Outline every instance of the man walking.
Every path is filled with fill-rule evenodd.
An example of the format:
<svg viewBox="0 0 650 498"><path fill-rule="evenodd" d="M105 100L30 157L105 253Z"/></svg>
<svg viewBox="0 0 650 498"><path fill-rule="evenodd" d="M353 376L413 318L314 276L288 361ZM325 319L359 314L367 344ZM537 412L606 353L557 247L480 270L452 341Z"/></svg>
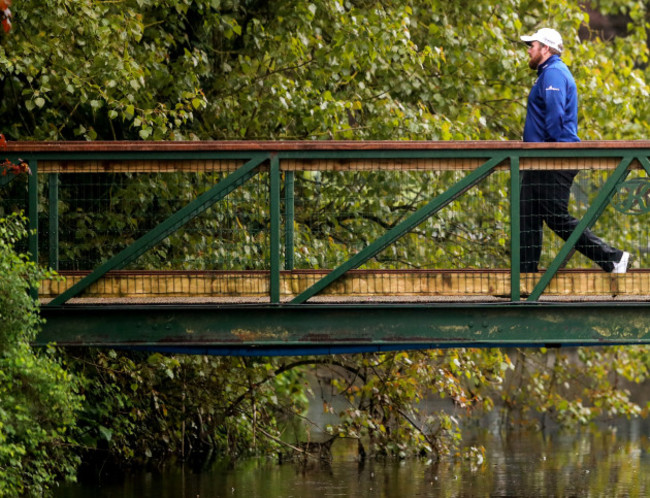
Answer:
<svg viewBox="0 0 650 498"><path fill-rule="evenodd" d="M527 112L523 139L527 142L580 142L577 132L577 113L578 99L575 81L567 66L560 58L563 48L561 35L555 29L543 28L529 36L521 36L521 40L528 44L529 67L539 73L528 98ZM571 186L578 170L528 170L522 172L521 191L520 250L521 272L537 272L541 252L544 221L556 233L566 241L578 224L577 220L567 212ZM606 272L626 273L630 254L611 247L587 229L581 236L575 246L577 250L595 262Z"/></svg>

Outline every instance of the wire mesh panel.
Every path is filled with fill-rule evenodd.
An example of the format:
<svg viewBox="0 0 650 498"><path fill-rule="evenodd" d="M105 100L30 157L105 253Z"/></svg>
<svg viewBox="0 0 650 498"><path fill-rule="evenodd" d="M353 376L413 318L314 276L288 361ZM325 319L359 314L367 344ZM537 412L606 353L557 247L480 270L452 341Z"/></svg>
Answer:
<svg viewBox="0 0 650 498"><path fill-rule="evenodd" d="M393 243L359 268L363 270L413 270L389 273L369 272L366 277L372 282L358 287L359 294L408 294L413 295L450 294L479 294L488 292L490 286L487 275L447 272L439 285L430 270L509 269L509 227L510 219L507 187L509 179L507 172L498 171ZM304 172L296 176L295 255L296 268L335 268L444 192L466 175L466 171L424 171L386 171Z"/></svg>
<svg viewBox="0 0 650 498"><path fill-rule="evenodd" d="M623 173L623 177L608 197L611 201L597 210L598 198L612 179L619 159L611 159L607 162L595 160L578 165L580 169L552 169L539 165L522 173L521 237L522 255L522 280L525 292L530 291L539 278L533 274L544 271L551 266L568 238L582 219L592 213L597 215L577 240L575 246L560 263L560 270L546 291L546 295L590 295L594 296L647 295L647 276L644 271L648 266L647 253L648 227L647 192L650 185L646 171L635 161Z"/></svg>
<svg viewBox="0 0 650 498"><path fill-rule="evenodd" d="M268 172L260 172L242 188L236 189L228 196L200 213L117 272L112 272L88 289L85 295L95 297L142 296L147 297L234 295L268 295L268 276L260 278L259 270L269 270L269 228ZM161 167L162 173L149 164L148 171L109 173L99 171L84 173L75 172L58 175L58 217L59 271L67 276L67 282L51 288L51 293L81 280L84 275L138 241L171 216L226 178L230 171L197 170L193 171L174 171L168 166ZM45 229L41 233L41 246L47 246L50 234ZM46 254L41 251L41 261L46 264ZM226 283L223 272L230 272ZM251 276L251 271L258 271L257 275ZM45 195L41 201L47 205Z"/></svg>
<svg viewBox="0 0 650 498"><path fill-rule="evenodd" d="M0 171L6 174L0 177L0 224L4 222L4 218L17 213L22 213L24 214L29 203L28 197L29 195L29 186L26 174L15 175L9 172L4 171L0 165ZM26 238L21 240L13 241L15 249L21 253L26 254L30 252L29 242Z"/></svg>
<svg viewBox="0 0 650 498"><path fill-rule="evenodd" d="M85 174L59 175L59 241L60 247L59 266L61 270L89 270L127 247L222 179L225 173L181 173L127 174ZM149 270L260 269L267 244L265 232L268 216L268 193L264 180L248 183L247 189L234 192L231 196L198 216L129 265L130 269Z"/></svg>

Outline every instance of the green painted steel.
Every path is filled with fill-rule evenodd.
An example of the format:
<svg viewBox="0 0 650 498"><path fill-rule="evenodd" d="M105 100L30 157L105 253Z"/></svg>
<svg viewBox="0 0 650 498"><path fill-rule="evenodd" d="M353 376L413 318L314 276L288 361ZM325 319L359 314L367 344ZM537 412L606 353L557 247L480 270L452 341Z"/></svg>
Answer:
<svg viewBox="0 0 650 498"><path fill-rule="evenodd" d="M520 183L519 158L515 156L511 157L510 178L510 210L511 250L511 300L515 302L519 301L521 297L520 292Z"/></svg>
<svg viewBox="0 0 650 498"><path fill-rule="evenodd" d="M508 156L504 154L497 154L480 167L468 174L444 193L431 201L365 248L292 300L293 304L303 303L315 295L350 270L355 268L366 262L384 249L428 218L446 206L486 177Z"/></svg>
<svg viewBox="0 0 650 498"><path fill-rule="evenodd" d="M32 161L30 164L31 174L28 179L28 206L29 230L30 230L28 246L31 260L37 263L38 259L38 211L39 207L38 190L38 166L37 161Z"/></svg>
<svg viewBox="0 0 650 498"><path fill-rule="evenodd" d="M628 167L623 171L621 176L613 185L610 191L606 182L605 186L601 189L601 193L608 189L607 195L602 198L600 203L598 205L598 198L594 201L594 206L598 206L595 210L591 221L586 228L590 229L600 217L608 206L611 204L612 199L621 183L624 182L631 171L628 164ZM621 162L625 162L624 158ZM634 157L630 159L633 161Z"/></svg>
<svg viewBox="0 0 650 498"><path fill-rule="evenodd" d="M225 160L232 159L247 160L251 158L251 152L231 151L161 151L133 151L121 152L117 151L101 152L44 152L26 152L21 155L28 160L63 160L67 161L100 160L124 161L129 160L185 160L220 159ZM450 159L459 158L478 158L487 159L495 154L495 149L473 149L433 150L424 148L415 150L313 150L277 151L279 160L288 159L407 159L430 158ZM621 148L567 149L508 149L500 151L509 156L516 156L520 158L565 158L570 157L593 158L619 158L631 153L638 157L650 157L650 149L642 148L627 149ZM274 150L270 147L266 154Z"/></svg>
<svg viewBox="0 0 650 498"><path fill-rule="evenodd" d="M447 303L443 305L389 305L383 304L347 306L330 304L224 306L109 306L50 308L42 310L46 323L37 340L39 346L54 342L61 346L100 346L104 347L153 346L193 346L249 348L263 352L265 347L284 348L312 345L386 345L446 347L457 346L551 346L625 344L650 344L650 308L646 303L598 304L579 303L547 305L524 303L516 305L457 304Z"/></svg>
<svg viewBox="0 0 650 498"><path fill-rule="evenodd" d="M49 190L48 194L49 214L49 265L51 269L58 270L59 268L59 234L58 189L58 174L49 174L48 177Z"/></svg>
<svg viewBox="0 0 650 498"><path fill-rule="evenodd" d="M0 188L1 188L9 184L15 177L15 175L11 175L9 174L5 176L0 176Z"/></svg>
<svg viewBox="0 0 650 498"><path fill-rule="evenodd" d="M270 301L277 304L280 300L280 249L281 239L280 235L281 231L280 222L281 213L280 200L280 173L279 160L275 154L272 154L270 164Z"/></svg>
<svg viewBox="0 0 650 498"><path fill-rule="evenodd" d="M616 195L618 201L612 203L613 207L622 214L627 215L638 215L650 213L650 179L646 178L637 178L620 183L617 187Z"/></svg>
<svg viewBox="0 0 650 498"><path fill-rule="evenodd" d="M285 174L285 267L284 265L285 270L294 270L294 230L295 208L295 194L294 190L295 180L295 175L293 171L287 171Z"/></svg>
<svg viewBox="0 0 650 498"><path fill-rule="evenodd" d="M78 294L109 271L118 269L129 263L182 226L203 212L215 203L222 199L231 192L257 174L259 165L270 157L266 154L260 154L255 156L233 173L214 187L197 198L125 249L113 257L90 274L51 301L48 305L53 306L60 305Z"/></svg>
<svg viewBox="0 0 650 498"><path fill-rule="evenodd" d="M28 246L29 256L32 261L37 263L39 258L38 249L38 212L39 208L38 195L38 165L36 160L30 163L31 174L28 178L28 213L29 225ZM38 288L30 288L30 294L33 299L38 299Z"/></svg>
<svg viewBox="0 0 650 498"><path fill-rule="evenodd" d="M576 228L563 245L551 264L531 293L528 299L530 301L538 300L543 292L572 250L580 237L586 229L592 226L609 202L615 191L618 184L628 173L629 166L634 159L631 155L622 159L620 163L601 189L597 197L578 224Z"/></svg>
<svg viewBox="0 0 650 498"><path fill-rule="evenodd" d="M482 159L486 160L497 154L502 154L507 157L514 156L521 158L569 158L573 157L586 158L619 158L632 154L637 157L650 157L650 149L627 149L621 148L601 149L597 148L591 149L546 149L542 148L528 149L511 149L499 150L487 148L483 149L469 149L435 150L424 149L410 150L319 150L281 151L277 153L281 161L286 159L329 160L393 159Z"/></svg>

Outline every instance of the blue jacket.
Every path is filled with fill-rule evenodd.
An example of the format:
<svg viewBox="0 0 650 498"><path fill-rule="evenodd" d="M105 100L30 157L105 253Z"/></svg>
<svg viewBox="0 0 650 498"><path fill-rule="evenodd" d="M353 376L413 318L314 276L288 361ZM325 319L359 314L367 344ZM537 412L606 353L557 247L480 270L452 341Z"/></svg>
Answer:
<svg viewBox="0 0 650 498"><path fill-rule="evenodd" d="M557 55L553 55L538 67L538 77L529 95L523 140L527 142L579 142L580 140L577 134L577 113L578 101L577 90L574 78L565 63Z"/></svg>

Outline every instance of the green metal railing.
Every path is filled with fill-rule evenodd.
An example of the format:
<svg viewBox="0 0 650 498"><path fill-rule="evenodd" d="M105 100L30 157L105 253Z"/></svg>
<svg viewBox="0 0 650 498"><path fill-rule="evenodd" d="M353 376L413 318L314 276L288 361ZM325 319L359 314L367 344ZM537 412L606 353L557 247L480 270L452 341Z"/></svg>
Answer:
<svg viewBox="0 0 650 498"><path fill-rule="evenodd" d="M49 266L58 270L60 259L60 228L62 215L59 211L61 178L70 170L84 171L84 164L96 164L86 171L95 175L114 174L108 165L149 162L178 165L195 161L237 163L219 177L218 181L126 246L97 265L82 279L50 302L48 306L58 306L77 296L108 273L126 267L186 225L201 216L263 172L268 187L267 206L260 209L268 213L268 267L270 282L269 298L272 303L281 303L281 272L295 270L297 203L311 202L296 195L297 174L314 171L436 171L436 163L450 171L454 181L438 193L389 224L384 233L336 264L325 276L292 298L291 304L303 304L352 270L368 264L381 253L455 201L461 202L467 192L483 182L497 171L508 175L510 239L508 246L510 266L510 302L520 301L521 276L519 272L519 188L522 163L537 159L539 164L567 161L567 168L575 168L575 162L607 162L606 179L570 237L559 249L527 299L537 301L570 255L580 235L601 217L634 167L643 176L635 180L643 182L650 173L650 142L600 142L573 144L527 144L516 142L254 142L146 143L103 143L12 143L7 153L10 160L19 156L29 162L32 173L26 182L27 200L26 205L31 233L28 250L34 260L43 262L39 255L39 247L47 246ZM40 232L39 219L47 211L47 243ZM0 203L6 200L1 196L15 183L4 179L0 188ZM475 161L477 166L468 170L462 161ZM457 171L451 165L455 160L462 164ZM40 182L44 175L48 182Z"/></svg>

